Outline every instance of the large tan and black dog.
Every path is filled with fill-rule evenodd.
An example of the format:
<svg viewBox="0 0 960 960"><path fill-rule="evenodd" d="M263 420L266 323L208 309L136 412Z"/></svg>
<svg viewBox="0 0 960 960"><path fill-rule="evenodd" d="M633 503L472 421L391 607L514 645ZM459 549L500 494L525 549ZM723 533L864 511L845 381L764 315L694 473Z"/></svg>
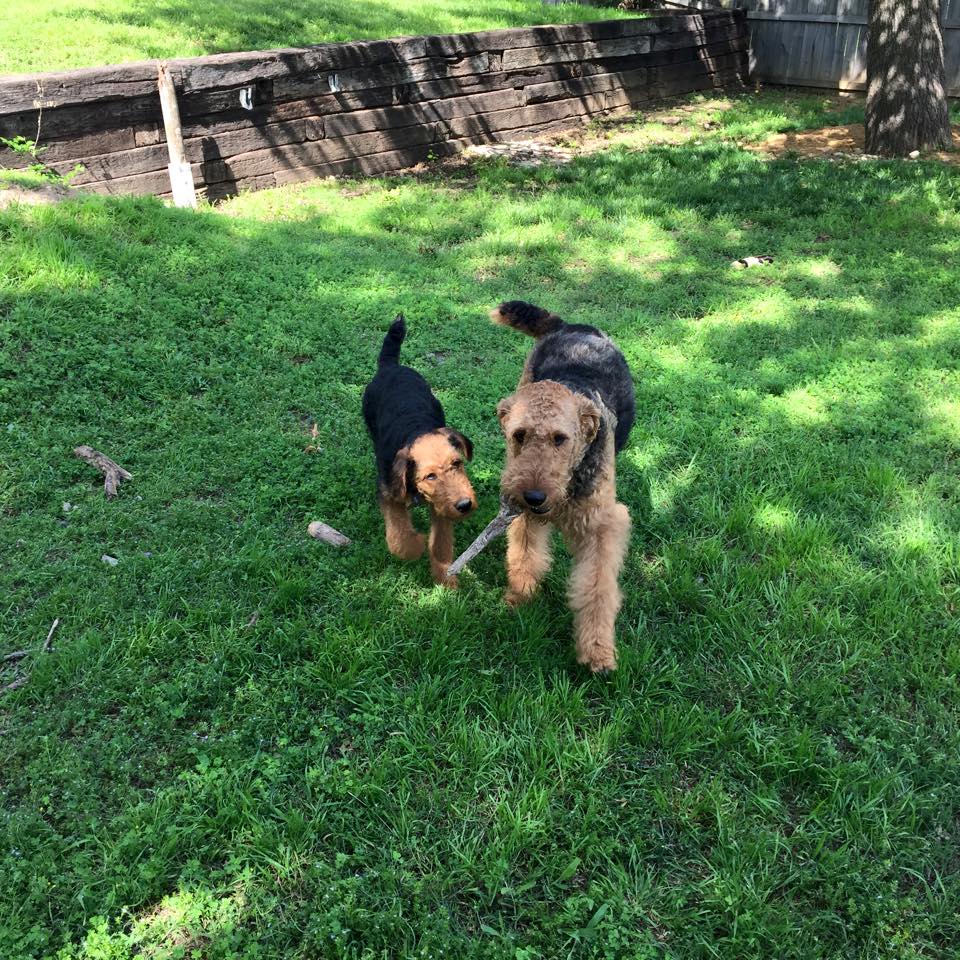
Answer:
<svg viewBox="0 0 960 960"><path fill-rule="evenodd" d="M528 356L516 392L499 403L497 411L507 444L506 462L501 481L502 494L523 511L508 529L506 602L516 606L532 597L551 563L549 538L554 525L561 531L573 555L574 562L568 596L575 620L577 660L602 674L616 668L615 620L622 601L618 580L629 540L630 518L626 506L616 500L614 456L624 447L635 418L635 392L625 357L607 336L592 326L564 323L558 316L524 301L505 302L491 313L492 320L537 338L538 342Z"/></svg>
<svg viewBox="0 0 960 960"><path fill-rule="evenodd" d="M473 444L462 434L446 426L443 410L423 376L398 362L406 331L405 319L400 314L388 330L379 355L378 371L363 394L363 415L375 449L378 477L378 502L385 521L386 542L391 554L407 561L421 557L427 541L411 524L410 507L426 500L430 510L429 554L434 581L455 589L457 581L445 574L453 558L453 524L476 508L476 497L464 467L464 460L472 460Z"/></svg>

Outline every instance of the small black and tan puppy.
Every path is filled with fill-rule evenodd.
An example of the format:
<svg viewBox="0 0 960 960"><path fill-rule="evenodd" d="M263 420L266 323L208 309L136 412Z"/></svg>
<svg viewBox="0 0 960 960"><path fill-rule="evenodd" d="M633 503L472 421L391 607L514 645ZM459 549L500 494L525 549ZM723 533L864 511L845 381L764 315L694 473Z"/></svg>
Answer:
<svg viewBox="0 0 960 960"><path fill-rule="evenodd" d="M399 315L388 330L379 355L378 371L364 392L362 412L375 449L378 478L378 503L384 518L387 547L394 556L410 561L421 556L427 541L412 525L409 508L425 500L430 509L429 553L434 581L456 589L456 578L447 578L446 571L453 559L453 522L467 516L476 506L476 497L463 463L472 459L472 443L464 435L447 427L443 410L424 378L416 371L399 363L400 349L406 335L405 317Z"/></svg>

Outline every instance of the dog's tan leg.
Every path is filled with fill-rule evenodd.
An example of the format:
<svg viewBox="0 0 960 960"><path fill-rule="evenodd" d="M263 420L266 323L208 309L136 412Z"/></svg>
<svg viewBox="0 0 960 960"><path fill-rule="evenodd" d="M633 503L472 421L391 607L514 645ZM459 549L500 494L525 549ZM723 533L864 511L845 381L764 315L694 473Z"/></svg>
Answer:
<svg viewBox="0 0 960 960"><path fill-rule="evenodd" d="M431 511L431 523L429 537L429 551L432 575L435 582L455 590L458 585L458 577L447 577L446 572L454 557L453 522Z"/></svg>
<svg viewBox="0 0 960 960"><path fill-rule="evenodd" d="M571 545L574 556L574 565L569 584L570 605L574 612L577 658L579 663L589 666L593 672L606 672L616 669L617 659L615 636L615 622L622 600L618 579L624 561L630 533L630 518L626 505L615 503L598 511Z"/></svg>
<svg viewBox="0 0 960 960"><path fill-rule="evenodd" d="M549 570L551 563L550 541L551 527L547 522L533 519L527 514L521 514L507 528L507 544L506 562L508 586L504 598L507 603L514 606L524 603L534 595L543 577Z"/></svg>
<svg viewBox="0 0 960 960"><path fill-rule="evenodd" d="M384 518L386 543L391 554L403 560L414 560L421 556L425 547L425 537L413 527L409 512L405 505L388 497L381 497L379 501L380 508Z"/></svg>

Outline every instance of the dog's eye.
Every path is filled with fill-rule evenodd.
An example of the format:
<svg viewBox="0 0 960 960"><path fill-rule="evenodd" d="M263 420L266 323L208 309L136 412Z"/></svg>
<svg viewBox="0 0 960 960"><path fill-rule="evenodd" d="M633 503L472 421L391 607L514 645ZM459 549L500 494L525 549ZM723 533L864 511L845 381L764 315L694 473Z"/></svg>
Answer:
<svg viewBox="0 0 960 960"><path fill-rule="evenodd" d="M562 446L567 440L567 436L558 433L554 435L553 440L555 446L558 447Z"/></svg>
<svg viewBox="0 0 960 960"><path fill-rule="evenodd" d="M454 469L458 469L462 468L463 465L462 460L457 460L453 461L452 465Z"/></svg>
<svg viewBox="0 0 960 960"><path fill-rule="evenodd" d="M434 481L437 479L437 475L434 473L430 473L426 475L424 479L427 481Z"/></svg>
<svg viewBox="0 0 960 960"><path fill-rule="evenodd" d="M518 445L522 445L525 439L526 434L524 430L518 430L514 432L513 438Z"/></svg>

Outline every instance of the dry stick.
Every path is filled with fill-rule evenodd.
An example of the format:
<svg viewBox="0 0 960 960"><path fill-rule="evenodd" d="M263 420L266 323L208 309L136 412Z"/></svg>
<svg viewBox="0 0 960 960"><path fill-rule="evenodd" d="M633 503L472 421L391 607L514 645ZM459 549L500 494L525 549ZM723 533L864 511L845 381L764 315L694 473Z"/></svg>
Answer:
<svg viewBox="0 0 960 960"><path fill-rule="evenodd" d="M49 652L51 646L51 642L54 634L60 624L60 619L56 617L51 626L45 641L41 650L41 652Z"/></svg>
<svg viewBox="0 0 960 960"><path fill-rule="evenodd" d="M6 662L21 659L35 651L28 649L23 649L4 655L0 660ZM47 652L49 651L52 638L56 630L60 624L60 618L55 618L40 652Z"/></svg>
<svg viewBox="0 0 960 960"><path fill-rule="evenodd" d="M185 153L180 116L175 87L167 63L159 64L158 73L158 85L165 132L169 155L168 170L175 206L197 208L197 203L192 170Z"/></svg>
<svg viewBox="0 0 960 960"><path fill-rule="evenodd" d="M15 690L24 685L28 681L28 676L21 676L10 683L0 688L0 694Z"/></svg>
<svg viewBox="0 0 960 960"><path fill-rule="evenodd" d="M74 448L73 453L80 458L103 473L105 477L104 488L107 498L111 499L116 496L121 480L132 480L133 476L104 454L86 445L82 445Z"/></svg>
<svg viewBox="0 0 960 960"><path fill-rule="evenodd" d="M26 684L29 678L29 674L25 674L17 677L11 682L0 688L0 694L13 691ZM41 648L40 652L49 652L51 648L51 642L54 634L60 623L60 618L55 618L44 642ZM34 651L26 650L21 650L7 655L2 658L5 661L21 658Z"/></svg>
<svg viewBox="0 0 960 960"><path fill-rule="evenodd" d="M320 521L312 521L308 527L308 532L310 536L323 542L336 547L342 547L350 545L352 541L347 537L335 529Z"/></svg>
<svg viewBox="0 0 960 960"><path fill-rule="evenodd" d="M501 508L499 512L475 540L448 568L447 576L451 577L460 573L468 563L487 547L489 543L504 533L515 518L520 513L514 507L505 501L501 500Z"/></svg>

